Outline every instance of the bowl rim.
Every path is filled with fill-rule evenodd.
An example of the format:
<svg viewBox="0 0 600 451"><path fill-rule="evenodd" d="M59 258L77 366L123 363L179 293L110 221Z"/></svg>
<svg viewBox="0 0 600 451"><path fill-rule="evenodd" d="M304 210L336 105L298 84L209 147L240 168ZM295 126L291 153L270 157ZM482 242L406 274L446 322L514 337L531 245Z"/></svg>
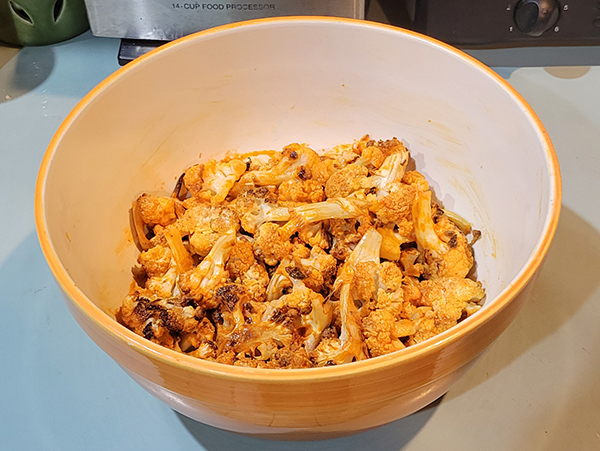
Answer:
<svg viewBox="0 0 600 451"><path fill-rule="evenodd" d="M450 45L425 35L390 25L357 19L319 16L287 16L256 19L219 26L185 36L151 51L115 71L84 96L61 123L47 148L38 173L35 192L35 218L38 237L43 253L54 276L62 290L81 313L114 339L133 348L144 356L181 369L230 380L278 383L337 379L360 373L377 371L381 368L413 361L455 342L465 335L485 324L502 311L528 283L540 266L548 250L556 230L560 212L562 192L560 171L553 145L542 123L532 108L510 84L490 68L473 57ZM510 95L527 115L538 132L546 153L551 189L549 193L549 209L542 234L533 253L517 275L491 304L448 330L420 343L392 353L356 362L336 366L300 369L263 369L240 367L207 361L174 351L145 339L120 324L97 306L78 288L61 263L53 247L46 222L44 196L48 173L53 157L62 137L82 110L109 85L125 74L136 70L150 58L192 41L230 32L239 28L248 28L278 24L330 24L376 29L380 31L398 33L445 50L486 74Z"/></svg>

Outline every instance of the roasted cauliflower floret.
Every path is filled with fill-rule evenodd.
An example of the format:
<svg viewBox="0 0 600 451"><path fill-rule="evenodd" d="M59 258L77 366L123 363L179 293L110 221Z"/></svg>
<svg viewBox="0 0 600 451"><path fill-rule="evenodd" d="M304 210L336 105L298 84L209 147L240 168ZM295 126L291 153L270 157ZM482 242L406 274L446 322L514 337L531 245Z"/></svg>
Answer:
<svg viewBox="0 0 600 451"><path fill-rule="evenodd" d="M248 293L242 285L233 283L224 283L216 289L214 295L214 300L217 305L214 315L217 326L217 348L219 353L222 353L225 348L230 346L231 341L245 326L246 322L246 318L244 314L244 305L250 301Z"/></svg>
<svg viewBox="0 0 600 451"><path fill-rule="evenodd" d="M402 178L402 182L413 187L420 192L425 192L430 190L429 184L425 178L422 174L416 171L407 171Z"/></svg>
<svg viewBox="0 0 600 451"><path fill-rule="evenodd" d="M183 351L191 351L190 354L196 357L207 359L212 359L216 358L216 349L215 336L216 332L215 328L208 318L204 317L199 322L195 317L195 309L187 307L183 309L185 322L180 346Z"/></svg>
<svg viewBox="0 0 600 451"><path fill-rule="evenodd" d="M363 138L357 145L361 155L355 162L355 164L369 168L369 170L375 170L381 167L387 157L395 153L403 153L408 154L408 152L402 143L395 138L391 140L382 141L366 140Z"/></svg>
<svg viewBox="0 0 600 451"><path fill-rule="evenodd" d="M376 271L380 260L379 254L382 239L380 234L375 229L368 229L350 255L346 260L339 272L333 287L335 292L344 284L350 285L356 273L358 268L365 264ZM364 276L370 280L371 276L366 269L361 269L361 276L364 271Z"/></svg>
<svg viewBox="0 0 600 451"><path fill-rule="evenodd" d="M130 295L126 297L121 306L117 312L117 317L121 323L134 332L139 335L154 342L162 344L169 348L173 348L175 341L164 326L160 328L152 323L160 321L160 311L151 307L151 300ZM150 308L145 307L150 306Z"/></svg>
<svg viewBox="0 0 600 451"><path fill-rule="evenodd" d="M253 247L255 255L258 259L263 261L270 266L275 266L280 261L291 253L292 249L292 245L290 241L280 233L280 227L273 223L267 223L261 224L256 235Z"/></svg>
<svg viewBox="0 0 600 451"><path fill-rule="evenodd" d="M353 361L368 358L368 352L363 340L361 319L352 294L352 286L354 279L364 275L355 276L358 264L379 262L381 237L373 228L366 233L344 264L333 287L334 291L339 290L339 316L341 323L339 338L331 338L322 341L313 352L312 357L318 365L347 363Z"/></svg>
<svg viewBox="0 0 600 451"><path fill-rule="evenodd" d="M159 245L164 247L168 246L164 235L164 231L165 227L162 226L157 224L152 229L154 236L149 240L150 242L150 247L158 246Z"/></svg>
<svg viewBox="0 0 600 451"><path fill-rule="evenodd" d="M354 144L355 151L360 153L360 158L355 162L358 164L377 169L381 166L387 157L395 153L399 153L408 154L408 151L405 147L402 142L395 137L389 140L382 140L376 141L370 139L369 135L366 135Z"/></svg>
<svg viewBox="0 0 600 451"><path fill-rule="evenodd" d="M135 295L130 295L125 300L117 313L118 320L131 330L147 339L171 349L179 349L179 336L184 331L185 323L182 319L183 313L183 308L176 299L170 300L159 299L155 300L151 300L141 296Z"/></svg>
<svg viewBox="0 0 600 451"><path fill-rule="evenodd" d="M168 225L175 221L177 217L175 211L175 199L168 197L159 197L146 194L142 194L137 200L141 217L144 223L148 225L154 225L158 224L164 226Z"/></svg>
<svg viewBox="0 0 600 451"><path fill-rule="evenodd" d="M383 153L385 157L395 153L408 153L408 151L402 142L395 137L388 140L381 140L377 141L376 145Z"/></svg>
<svg viewBox="0 0 600 451"><path fill-rule="evenodd" d="M280 222L288 221L290 217L289 208L277 204L277 196L274 192L274 190L267 187L260 187L256 188L249 188L245 190L236 198L231 207L240 217L242 228L246 231L255 235L259 227L266 222Z"/></svg>
<svg viewBox="0 0 600 451"><path fill-rule="evenodd" d="M396 291L401 288L403 279L403 275L401 269L395 264L391 262L382 262L379 266L377 274L378 276L379 288L383 288L387 291Z"/></svg>
<svg viewBox="0 0 600 451"><path fill-rule="evenodd" d="M329 256L321 250L325 256L317 256L315 250L309 250L310 254L310 258L301 258L306 255L299 256L292 253L291 256L282 260L279 266L271 278L271 281L267 290L267 299L271 300L279 298L287 288L291 287L288 278L291 278L304 281L307 287L316 292L320 292L328 286L330 286L332 278L335 274L336 266L336 262L334 258L332 263L328 258Z"/></svg>
<svg viewBox="0 0 600 451"><path fill-rule="evenodd" d="M204 202L198 202L188 208L182 218L177 222L177 226L182 236L189 236L190 251L202 257L206 256L219 238L225 233L231 230L238 231L240 226L238 216L231 208L219 206L213 206Z"/></svg>
<svg viewBox="0 0 600 451"><path fill-rule="evenodd" d="M403 299L402 284L403 277L400 269L394 263L388 262L380 263L379 257L382 238L375 230L371 229L365 233L364 237L348 259L339 274L335 286L350 287L349 292L352 300L360 300L363 304L359 313L363 317L361 325L365 339L365 343L372 357L395 351L404 347L399 338L409 335L413 329L407 328L410 322L404 321L399 318L402 308Z"/></svg>
<svg viewBox="0 0 600 451"><path fill-rule="evenodd" d="M386 157L379 169L365 180L364 188L372 188L376 189L376 195L378 199L388 195L392 188L397 182L402 180L408 161L409 156L407 151L394 153Z"/></svg>
<svg viewBox="0 0 600 451"><path fill-rule="evenodd" d="M140 253L137 259L138 262L149 277L162 277L169 269L171 267L172 257L171 253L168 247L156 246L146 251Z"/></svg>
<svg viewBox="0 0 600 451"><path fill-rule="evenodd" d="M204 164L197 164L192 166L185 170L183 178L183 182L185 187L193 196L197 198L201 195L203 182L202 173L204 168Z"/></svg>
<svg viewBox="0 0 600 451"><path fill-rule="evenodd" d="M356 199L336 198L327 199L327 201L303 205L292 209L290 216L290 220L282 227L282 233L288 238L307 225L327 220L336 219L356 218L365 215L364 210L368 202Z"/></svg>
<svg viewBox="0 0 600 451"><path fill-rule="evenodd" d="M154 299L155 298L168 298L172 296L175 287L177 275L176 266L173 264L167 272L162 276L148 278L145 284L145 289L143 293Z"/></svg>
<svg viewBox="0 0 600 451"><path fill-rule="evenodd" d="M229 274L225 269L225 265L230 252L236 241L235 232L229 231L220 238L215 244L209 253L199 265L192 269L180 275L178 281L179 287L186 298L192 299L206 310L213 309L219 305L219 301L215 297L215 290L227 281Z"/></svg>
<svg viewBox="0 0 600 451"><path fill-rule="evenodd" d="M263 321L269 320L279 321L282 315L293 315L292 322L299 323L302 331L300 340L308 351L312 351L318 342L323 331L331 323L332 315L332 310L330 306L325 300L322 295L309 288L305 283L309 280L305 271L293 264L293 256L283 260L273 275L269 284L267 297L269 301L268 306L263 315ZM323 266L327 265L326 260L322 260ZM314 261L319 257L315 256Z"/></svg>
<svg viewBox="0 0 600 451"><path fill-rule="evenodd" d="M317 181L310 179L306 180L296 179L291 179L281 183L278 190L280 202L307 202L311 203L320 202L325 200L325 195L323 185Z"/></svg>
<svg viewBox="0 0 600 451"><path fill-rule="evenodd" d="M257 262L255 258L252 244L246 237L239 237L230 253L226 268L232 280L243 285L250 295L253 301L264 301L266 294L266 288L269 282L269 276L264 266Z"/></svg>
<svg viewBox="0 0 600 451"><path fill-rule="evenodd" d="M244 236L239 236L236 241L230 252L229 258L227 263L226 268L229 273L232 280L241 280L244 275L256 262L253 251L252 243Z"/></svg>
<svg viewBox="0 0 600 451"><path fill-rule="evenodd" d="M321 161L318 154L304 144L293 143L285 147L282 154L282 159L274 166L268 170L250 171L245 174L240 181L243 184L262 186L272 185L277 186L286 181L292 179L297 179L304 180L312 178L312 174L307 174L314 167L320 165Z"/></svg>
<svg viewBox="0 0 600 451"><path fill-rule="evenodd" d="M402 268L405 275L415 277L420 277L424 273L425 269L423 265L420 261L421 255L417 249L413 247L407 247L401 251L399 260Z"/></svg>
<svg viewBox="0 0 600 451"><path fill-rule="evenodd" d="M331 238L325 229L322 222L317 223L309 224L298 229L298 236L301 241L306 244L312 247L318 247L325 250L329 249L331 246Z"/></svg>
<svg viewBox="0 0 600 451"><path fill-rule="evenodd" d="M199 230L207 230L221 234L233 229L237 231L239 228L239 220L235 211L229 207L219 206L213 206L204 202L188 203L189 207L183 216L177 223L178 228L180 229L183 235L192 234Z"/></svg>
<svg viewBox="0 0 600 451"><path fill-rule="evenodd" d="M303 342L305 349L310 352L314 349L320 338L322 332L330 324L332 316L332 310L330 306L321 295L306 287L302 279L298 279L292 276L290 278L292 289L289 294L284 295L270 302L268 307L263 315L263 321L278 321L283 312L295 311L294 314L299 322L303 334L300 338Z"/></svg>
<svg viewBox="0 0 600 451"><path fill-rule="evenodd" d="M375 310L362 320L363 333L365 337L365 341L371 357L375 357L399 350L405 347L404 343L400 339L414 334L416 330L411 320L398 320L388 310Z"/></svg>
<svg viewBox="0 0 600 451"><path fill-rule="evenodd" d="M305 205L292 209L289 222L280 227L273 223L265 223L260 226L254 244L254 251L256 256L270 266L274 266L283 258L292 252L290 238L300 230L310 224L329 219L340 218L348 218L357 217L365 212L360 208L366 204L362 201L337 198L322 202Z"/></svg>
<svg viewBox="0 0 600 451"><path fill-rule="evenodd" d="M378 220L383 224L393 223L398 225L401 234L407 239L413 238L412 233L412 205L414 202L417 190L414 186L399 182L395 182L390 185L388 194L379 198L370 206L370 210L376 215Z"/></svg>
<svg viewBox="0 0 600 451"><path fill-rule="evenodd" d="M362 312L364 316L362 322L365 341L371 357L385 354L404 348L404 343L399 339L415 334L415 329L411 321L407 319L413 311L413 306L404 299L403 280L402 271L393 263L384 261L377 272L379 287L376 297L376 301L370 304L371 310Z"/></svg>
<svg viewBox="0 0 600 451"><path fill-rule="evenodd" d="M485 294L480 282L476 282L470 279L459 277L443 277L434 279L421 281L420 285L422 296L422 305L432 307L437 324L446 324L453 325L457 323L464 314L471 314L479 309L479 302L484 298Z"/></svg>
<svg viewBox="0 0 600 451"><path fill-rule="evenodd" d="M395 291L391 291L380 288L377 293L376 300L370 304L368 309L362 308L361 311L363 317L367 316L373 311L378 310L382 311L384 310L390 313L396 318L409 318L414 309L412 305L404 297L404 291L401 287Z"/></svg>
<svg viewBox="0 0 600 451"><path fill-rule="evenodd" d="M394 292L400 289L402 282L402 272L394 263L388 262L380 263L380 259L377 253L381 244L381 238L377 232L373 231L369 231L364 236L370 238L359 248L360 254L353 253L356 259L350 257L347 261L352 265L344 267L338 276L338 281L342 281L351 276L348 280L350 284L352 297L363 305L359 309L361 316L366 316L371 308L379 304L378 299L382 293L390 291ZM352 272L346 274L346 272L350 267Z"/></svg>
<svg viewBox="0 0 600 451"><path fill-rule="evenodd" d="M277 368L309 368L313 366L308 354L304 348L300 348L296 350L287 349L283 348L275 352L270 361L270 367Z"/></svg>
<svg viewBox="0 0 600 451"><path fill-rule="evenodd" d="M347 363L354 361L362 360L368 357L368 351L362 337L362 330L361 319L350 293L350 287L347 283L340 288L339 315L341 321L341 331L339 336L321 340L321 341L311 354L311 357L318 366Z"/></svg>
<svg viewBox="0 0 600 451"><path fill-rule="evenodd" d="M217 296L221 301L220 307L214 315L217 324L218 352L221 359L227 359L227 363L234 364L240 360L239 365L257 367L268 367L253 361L265 361L273 358L276 352L293 344L294 335L289 325L267 321L259 322L253 314L247 311L251 305L248 294L244 287L238 284L227 284L217 289Z"/></svg>
<svg viewBox="0 0 600 451"><path fill-rule="evenodd" d="M210 160L203 164L195 165L186 170L184 177L184 183L186 187L194 197L199 198L216 205L224 201L234 184L246 171L246 165L242 160L232 159L226 162L217 162L214 160Z"/></svg>
<svg viewBox="0 0 600 451"><path fill-rule="evenodd" d="M281 153L274 150L260 150L256 151L253 151L240 154L236 152L227 152L226 157L221 161L226 162L236 159L246 163L248 171L253 171L270 169L272 167L280 161L282 157Z"/></svg>
<svg viewBox="0 0 600 451"><path fill-rule="evenodd" d="M438 224L434 223L432 216L431 199L431 192L418 193L413 206L413 219L417 244L424 251L424 259L428 263L430 273L437 277L449 277L453 276L466 277L473 265L474 260L472 251L466 238L458 228L449 220L442 221L438 219Z"/></svg>
<svg viewBox="0 0 600 451"><path fill-rule="evenodd" d="M325 193L328 198L337 197L346 197L358 190L365 188L368 171L366 167L355 164L350 164L342 169L334 173L328 180L325 186Z"/></svg>
<svg viewBox="0 0 600 451"><path fill-rule="evenodd" d="M232 350L238 359L246 356L250 356L257 360L266 360L273 359L282 348L289 347L293 342L294 336L290 329L284 325L271 322L264 322L259 324L251 324L245 325L237 332L231 335L224 349L224 352Z"/></svg>
<svg viewBox="0 0 600 451"><path fill-rule="evenodd" d="M321 157L322 161L326 161L330 162L335 165L336 169L340 169L356 160L360 156L360 152L355 149L355 144L342 144L335 146L329 150L325 151Z"/></svg>
<svg viewBox="0 0 600 451"><path fill-rule="evenodd" d="M370 145L363 150L360 157L356 162L356 164L372 170L377 169L382 165L384 161L386 156L378 146L374 145Z"/></svg>
<svg viewBox="0 0 600 451"><path fill-rule="evenodd" d="M298 262L302 271L305 276L304 282L306 286L315 291L320 292L331 288L337 271L337 260L319 247L313 247L310 251L310 256L307 258L300 258Z"/></svg>
<svg viewBox="0 0 600 451"><path fill-rule="evenodd" d="M371 139L369 134L364 134L359 140L355 140L352 146L353 151L359 156L362 155L363 151L375 142Z"/></svg>
<svg viewBox="0 0 600 451"><path fill-rule="evenodd" d="M340 261L344 261L350 254L363 235L360 229L360 224L358 220L351 220L335 219L333 220L327 221L327 227L326 229L332 238L332 244L330 254Z"/></svg>
<svg viewBox="0 0 600 451"><path fill-rule="evenodd" d="M238 214L241 219L245 214L257 212L258 208L263 204L276 204L278 197L275 188L264 186L259 187L248 187L239 193L230 205L230 207Z"/></svg>
<svg viewBox="0 0 600 451"><path fill-rule="evenodd" d="M361 302L361 303L368 302L376 298L378 287L378 279L377 272L379 268L379 263L374 261L363 261L355 263L353 271L353 275L351 283L351 291L353 298Z"/></svg>

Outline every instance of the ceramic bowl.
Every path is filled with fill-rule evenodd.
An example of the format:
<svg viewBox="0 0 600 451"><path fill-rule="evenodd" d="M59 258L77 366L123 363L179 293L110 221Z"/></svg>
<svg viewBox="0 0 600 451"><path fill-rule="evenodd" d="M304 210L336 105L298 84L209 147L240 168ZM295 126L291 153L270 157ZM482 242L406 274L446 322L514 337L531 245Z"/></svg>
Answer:
<svg viewBox="0 0 600 451"><path fill-rule="evenodd" d="M118 70L89 93L68 116L53 138L41 167L36 194L36 221L43 251L73 315L85 332L141 386L176 410L200 422L233 431L277 438L321 438L358 432L390 422L418 410L445 393L507 327L529 295L556 228L560 206L560 175L556 157L546 131L530 107L503 79L477 61L447 45L421 35L388 26L358 21L328 18L285 18L253 21L216 28L180 39ZM409 146L417 168L427 177L443 205L469 219L483 235L474 247L478 276L488 292L484 307L452 329L422 343L385 356L339 366L297 370L263 370L235 367L204 361L160 347L122 327L113 315L128 290L137 251L129 235L128 209L141 192L169 193L182 170L198 160L222 155L226 150L280 149L290 142L306 142L317 150L357 139L367 132L375 139L400 138Z"/></svg>

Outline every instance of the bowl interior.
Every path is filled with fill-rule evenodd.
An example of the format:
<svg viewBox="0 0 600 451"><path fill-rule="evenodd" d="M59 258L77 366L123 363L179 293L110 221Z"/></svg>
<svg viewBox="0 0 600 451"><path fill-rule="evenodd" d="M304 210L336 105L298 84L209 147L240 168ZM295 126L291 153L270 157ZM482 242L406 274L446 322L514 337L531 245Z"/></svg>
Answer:
<svg viewBox="0 0 600 451"><path fill-rule="evenodd" d="M48 236L58 259L78 289L103 310L111 315L127 292L137 252L129 234L128 211L133 200L143 192L169 194L182 170L199 160L220 156L227 150L279 149L290 142L306 142L316 150L357 139L367 132L375 139L400 138L407 144L418 169L426 176L444 206L468 219L483 235L475 246L477 275L486 287L488 305L525 269L548 227L557 184L549 144L535 118L497 78L457 52L417 36L387 27L344 20L280 19L226 27L188 37L119 71L96 88L71 114L50 145L51 155L43 188L43 212Z"/></svg>

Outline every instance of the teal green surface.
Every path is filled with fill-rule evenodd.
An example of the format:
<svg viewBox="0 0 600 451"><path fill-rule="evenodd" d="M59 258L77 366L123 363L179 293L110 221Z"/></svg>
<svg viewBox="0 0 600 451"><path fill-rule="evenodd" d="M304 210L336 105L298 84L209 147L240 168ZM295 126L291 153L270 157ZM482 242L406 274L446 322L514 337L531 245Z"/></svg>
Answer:
<svg viewBox="0 0 600 451"><path fill-rule="evenodd" d="M600 328L600 210L596 207L600 189L600 68L594 67L571 79L568 69L563 77L550 74L542 68L498 69L536 109L556 146L564 178L564 211L535 296L512 325L468 375L436 403L415 414L375 430L350 437L322 442L274 442L244 437L202 425L177 414L139 387L85 335L70 315L42 255L35 232L33 205L36 176L45 149L62 120L86 93L117 68L118 40L98 39L88 33L67 42L51 46L25 48L0 70L0 329L0 450L142 450L146 451L185 450L333 450L356 451L477 450L496 451L519 450L600 450Z"/></svg>

